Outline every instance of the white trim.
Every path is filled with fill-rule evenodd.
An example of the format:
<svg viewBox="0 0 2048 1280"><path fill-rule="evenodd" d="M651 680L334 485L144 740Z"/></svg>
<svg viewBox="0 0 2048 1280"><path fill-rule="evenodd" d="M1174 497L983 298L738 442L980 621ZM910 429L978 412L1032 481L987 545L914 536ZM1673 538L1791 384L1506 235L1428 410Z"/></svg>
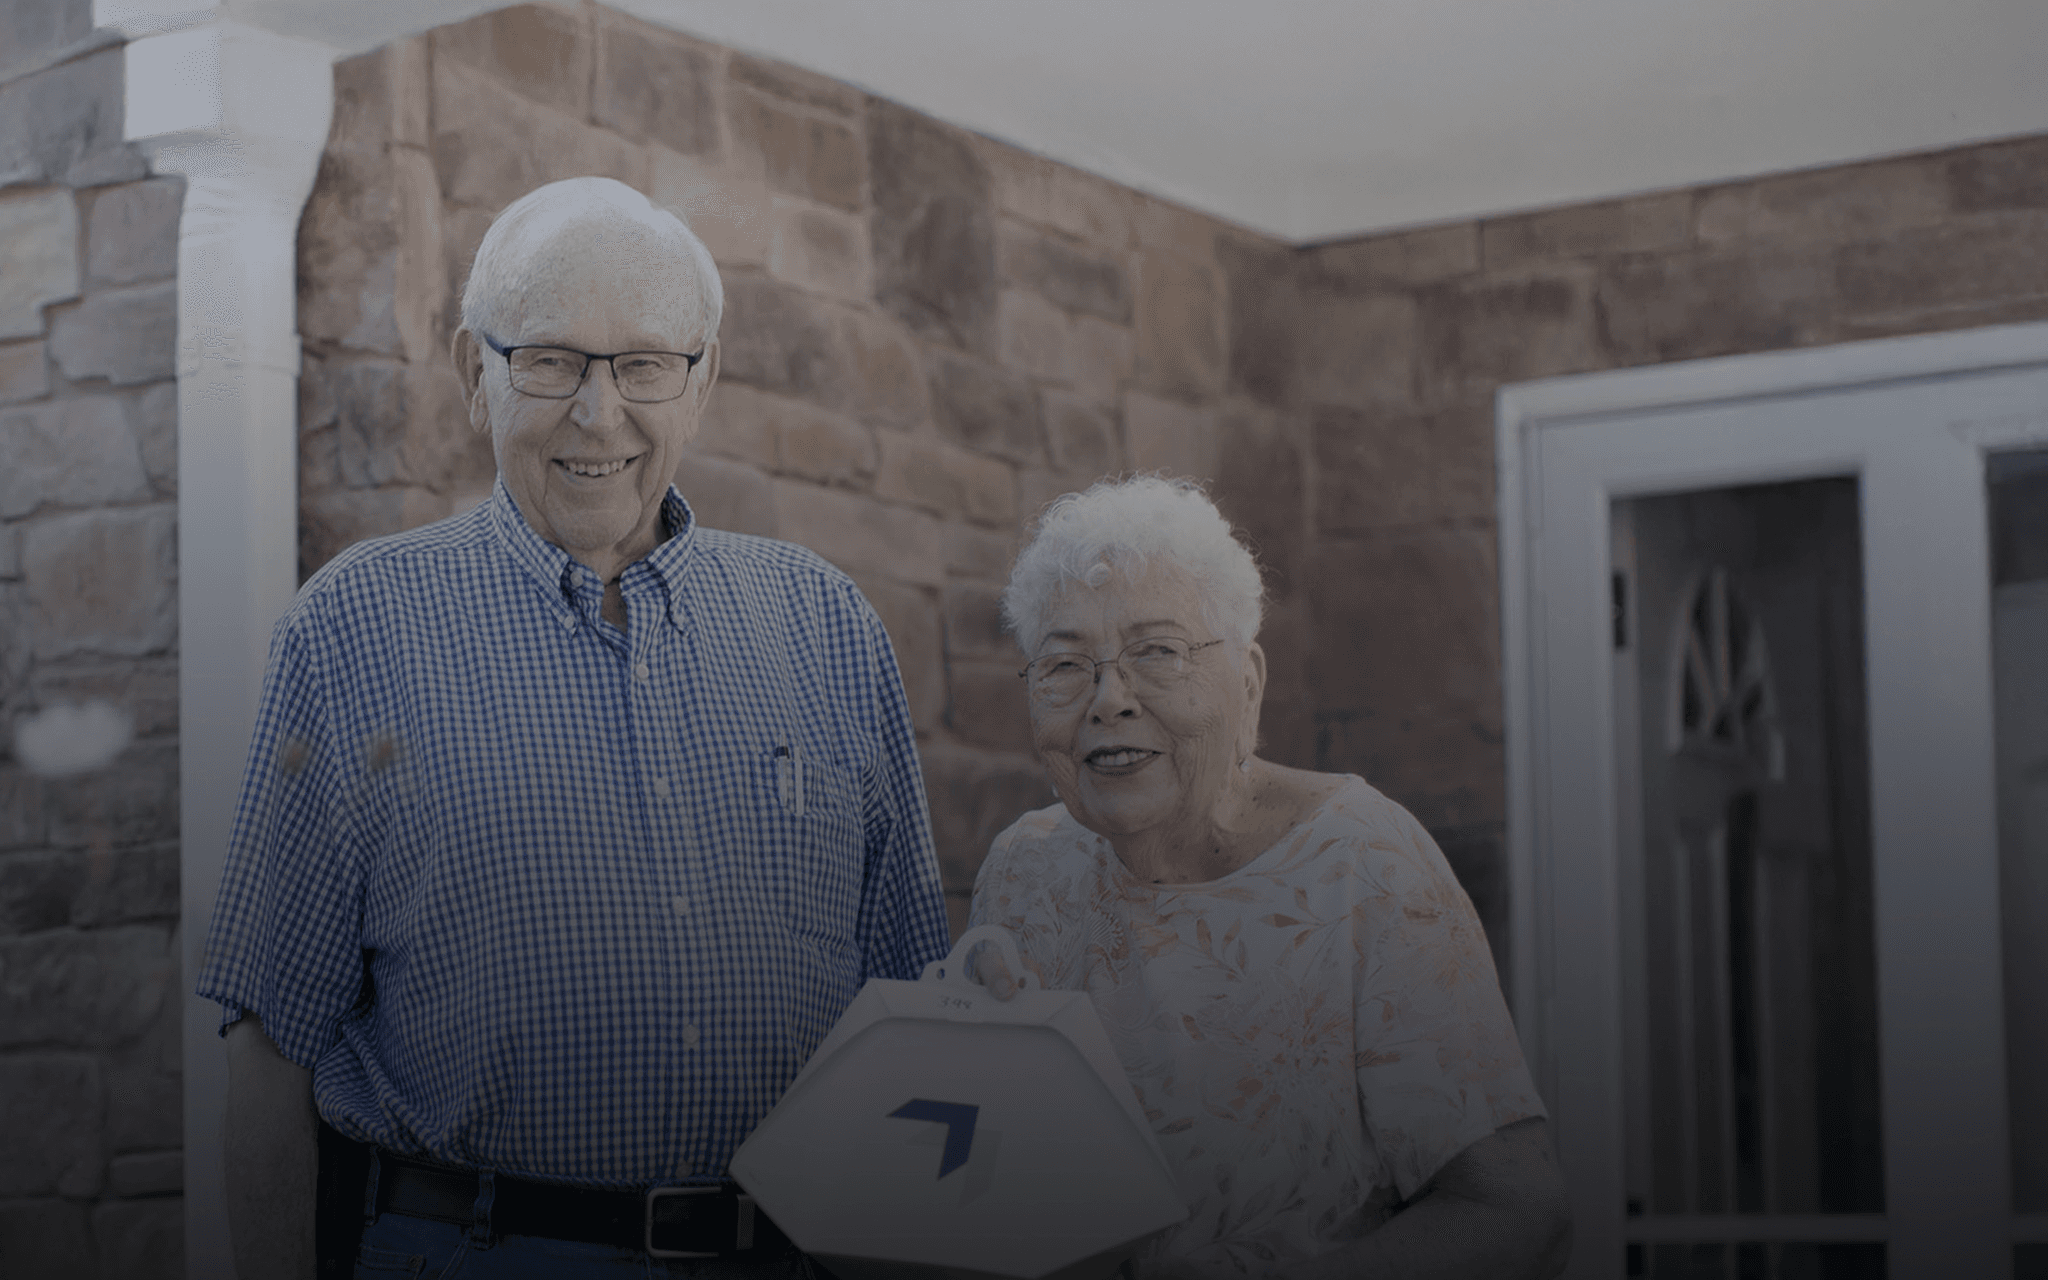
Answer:
<svg viewBox="0 0 2048 1280"><path fill-rule="evenodd" d="M2048 326L2037 323L1565 378L1501 389L1497 417L1512 940L1517 1019L1552 1112L1578 1215L1577 1277L1606 1275L1623 1241L1667 1229L1623 1218L1620 1036L1614 949L1616 914L1611 681L1605 660L1608 510L1616 497L1831 475L1862 477L1877 919L1891 1266L1896 1277L1925 1275L1962 1223L1986 1255L1958 1260L1973 1274L2002 1275L2007 1224L2004 1150L1996 849L1989 751L1988 582L1955 567L1984 562L1982 449L2048 437ZM1928 923L1946 917L1989 925L1953 938ZM1930 844L1949 860L1939 876L1926 871ZM1931 1033L1919 1040L1893 1032L1912 1024Z"/></svg>
<svg viewBox="0 0 2048 1280"><path fill-rule="evenodd" d="M182 1001L183 1005L185 1274L209 1279L234 1275L226 1234L221 1160L227 1074L217 1007L192 995L253 723L271 629L297 589L296 429L297 425L296 230L325 143L333 101L331 48L224 21L133 41L126 49L126 136L150 154L153 172L183 174L186 184L178 247L178 490Z"/></svg>

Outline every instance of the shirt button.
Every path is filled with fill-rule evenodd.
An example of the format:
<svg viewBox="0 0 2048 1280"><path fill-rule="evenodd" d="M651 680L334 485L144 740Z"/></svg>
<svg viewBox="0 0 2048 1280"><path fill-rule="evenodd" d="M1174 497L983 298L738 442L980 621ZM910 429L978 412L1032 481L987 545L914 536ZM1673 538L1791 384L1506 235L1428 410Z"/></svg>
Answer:
<svg viewBox="0 0 2048 1280"><path fill-rule="evenodd" d="M680 1037L685 1048L694 1048L699 1043L700 1037L699 1031L694 1024L686 1024L682 1029Z"/></svg>
<svg viewBox="0 0 2048 1280"><path fill-rule="evenodd" d="M689 906L685 897L681 895L675 895L670 900L670 908L673 914L680 917L688 914Z"/></svg>
<svg viewBox="0 0 2048 1280"><path fill-rule="evenodd" d="M664 777L655 777L651 783L651 789L655 797L665 799L670 795L670 785Z"/></svg>
<svg viewBox="0 0 2048 1280"><path fill-rule="evenodd" d="M650 669L647 663L643 662L635 663L633 670L637 680L646 681L650 678Z"/></svg>

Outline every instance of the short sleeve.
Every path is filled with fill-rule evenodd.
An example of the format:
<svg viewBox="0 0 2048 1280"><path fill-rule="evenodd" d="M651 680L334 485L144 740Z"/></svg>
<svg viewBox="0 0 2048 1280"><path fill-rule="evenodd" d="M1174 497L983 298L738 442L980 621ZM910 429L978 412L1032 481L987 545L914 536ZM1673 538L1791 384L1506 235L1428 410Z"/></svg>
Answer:
<svg viewBox="0 0 2048 1280"><path fill-rule="evenodd" d="M1414 1197L1452 1157L1506 1124L1547 1114L1530 1078L1477 914L1433 839L1412 816L1387 801L1391 816L1367 844L1362 868L1368 889L1357 907L1356 1075L1365 1125L1403 1200Z"/></svg>
<svg viewBox="0 0 2048 1280"><path fill-rule="evenodd" d="M275 633L196 993L222 1003L231 1017L244 1010L255 1013L283 1056L309 1069L337 1039L339 1022L362 995L361 914L363 863L360 823L379 802L375 774L390 763L371 745L353 749L342 740L303 611L293 611Z"/></svg>

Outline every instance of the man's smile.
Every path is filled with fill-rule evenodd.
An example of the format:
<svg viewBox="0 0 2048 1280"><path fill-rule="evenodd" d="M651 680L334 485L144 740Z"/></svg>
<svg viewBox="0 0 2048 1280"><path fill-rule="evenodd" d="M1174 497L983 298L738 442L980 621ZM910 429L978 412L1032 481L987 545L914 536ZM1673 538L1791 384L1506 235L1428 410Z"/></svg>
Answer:
<svg viewBox="0 0 2048 1280"><path fill-rule="evenodd" d="M570 475L582 478L603 478L616 474L639 460L642 455L635 455L628 458L613 459L608 461L555 459L555 464Z"/></svg>

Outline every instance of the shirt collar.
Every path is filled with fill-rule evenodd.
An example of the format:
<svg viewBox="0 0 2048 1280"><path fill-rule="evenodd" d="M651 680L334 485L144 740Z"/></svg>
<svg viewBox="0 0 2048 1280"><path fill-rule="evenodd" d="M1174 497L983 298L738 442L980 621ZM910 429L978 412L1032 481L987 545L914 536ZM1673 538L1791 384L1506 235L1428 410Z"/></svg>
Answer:
<svg viewBox="0 0 2048 1280"><path fill-rule="evenodd" d="M566 626L573 626L581 619L575 603L577 575L596 576L561 548L548 542L532 529L500 476L494 484L490 508L491 521L509 555L540 588ZM630 565L622 576L622 586L643 565L666 598L668 616L680 630L685 624L676 600L685 566L693 549L697 524L692 510L673 484L663 496L660 516L666 537L646 556Z"/></svg>

